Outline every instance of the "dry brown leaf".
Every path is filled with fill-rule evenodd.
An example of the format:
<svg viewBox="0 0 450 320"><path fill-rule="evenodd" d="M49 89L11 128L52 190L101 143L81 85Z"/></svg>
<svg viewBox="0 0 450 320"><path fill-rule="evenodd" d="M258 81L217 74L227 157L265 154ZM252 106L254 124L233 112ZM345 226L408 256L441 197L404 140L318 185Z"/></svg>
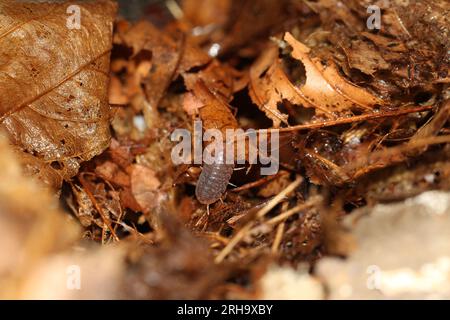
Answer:
<svg viewBox="0 0 450 320"><path fill-rule="evenodd" d="M285 18L286 8L288 8L288 1L284 0L272 1L274 0L251 0L241 1L234 1L234 13L237 17L232 15L230 20L233 23L221 45L222 49L221 52L224 53L245 45L251 40L263 35L270 30L273 29L279 28Z"/></svg>
<svg viewBox="0 0 450 320"><path fill-rule="evenodd" d="M197 82L200 80L213 92L220 95L225 101L229 102L233 97L233 93L235 92L234 83L234 79L233 74L235 70L218 62L217 60L214 60L203 69L198 72L186 72L182 73L183 78L186 86L188 90L193 90Z"/></svg>
<svg viewBox="0 0 450 320"><path fill-rule="evenodd" d="M274 127L279 127L281 123L287 123L287 115L282 113L278 109L278 104L286 100L294 104L309 108L314 108L317 114L332 118L349 114L353 111L368 111L378 106L384 105L382 101L367 91L351 83L341 76L334 62L328 61L326 66L319 58L310 58L310 49L302 43L296 40L290 33L286 33L285 39L293 49L291 56L302 64L305 70L305 83L297 85L291 82L281 64L281 60L277 58L278 52L275 47L268 49L252 67L250 71L250 94L252 99L265 114L273 121Z"/></svg>
<svg viewBox="0 0 450 320"><path fill-rule="evenodd" d="M117 164L111 161L106 161L102 163L95 168L95 173L104 179L118 186L125 187L130 187L130 179L128 174L122 170L120 168Z"/></svg>
<svg viewBox="0 0 450 320"><path fill-rule="evenodd" d="M118 77L113 75L110 80L109 91L109 102L110 104L119 105L124 105L129 104L130 100L121 83Z"/></svg>
<svg viewBox="0 0 450 320"><path fill-rule="evenodd" d="M266 49L250 69L250 74L249 93L252 100L265 114L268 118L272 120L274 127L279 127L282 122L287 124L288 115L281 113L278 109L278 103L281 102L283 97L279 91L273 86L273 82L275 82L275 76L272 76L275 72L280 70L276 62L278 55L278 47L273 46L267 49ZM277 85L281 88L286 87L288 91L290 88L287 77L283 77L283 73L278 72L278 75L282 77L277 79L280 83Z"/></svg>
<svg viewBox="0 0 450 320"><path fill-rule="evenodd" d="M199 110L199 116L203 123L203 127L205 130L210 129L215 129L222 130L224 133L226 129L234 129L238 127L237 121L226 103L219 97L218 97L211 92L202 81L198 81L193 88L193 95L204 105Z"/></svg>
<svg viewBox="0 0 450 320"><path fill-rule="evenodd" d="M131 49L131 56L125 64L128 73L125 90L130 99L138 95L143 97L145 94L145 99L139 98L138 103L137 110L143 110L147 127L152 128L159 124L157 109L169 86L179 73L185 72L194 67L199 67L207 64L211 58L205 53L191 43L186 41L183 36L174 36L157 28L148 21L142 21L132 26L119 29L117 37L117 44L124 45ZM122 64L120 59L116 62Z"/></svg>
<svg viewBox="0 0 450 320"><path fill-rule="evenodd" d="M319 59L309 57L310 49L300 42L295 39L290 33L286 33L285 40L293 47L292 57L302 62L306 70L306 83L300 87L295 87L296 91L306 103L305 107L313 107L317 110L326 110L328 114L335 114L344 113L354 110L372 110L375 106L383 104L382 101L365 90L349 82L340 75L335 64L330 61L328 66L323 64Z"/></svg>
<svg viewBox="0 0 450 320"><path fill-rule="evenodd" d="M349 66L353 68L357 69L369 75L373 75L376 71L381 70L386 70L390 68L390 66L384 59L381 53L375 49L375 47L366 42L358 40L354 40L356 41L352 41L351 46L346 52L348 58Z"/></svg>
<svg viewBox="0 0 450 320"><path fill-rule="evenodd" d="M156 176L155 171L145 166L137 164L133 166L131 173L131 185L132 193L134 197L144 213L149 213L154 208L158 206L157 196L158 196L157 190L160 186L160 182Z"/></svg>
<svg viewBox="0 0 450 320"><path fill-rule="evenodd" d="M109 127L110 109L108 104L109 56L112 40L112 25L116 9L114 2L104 0L93 3L82 2L76 3L81 9L81 29L69 29L66 24L68 3L18 3L2 0L0 4L0 109L1 127L6 130L13 144L28 153L28 163L44 181L52 183L52 187L59 187L54 175L68 180L77 173L80 163L87 160L100 153L107 147L110 138ZM53 172L52 178L48 173Z"/></svg>

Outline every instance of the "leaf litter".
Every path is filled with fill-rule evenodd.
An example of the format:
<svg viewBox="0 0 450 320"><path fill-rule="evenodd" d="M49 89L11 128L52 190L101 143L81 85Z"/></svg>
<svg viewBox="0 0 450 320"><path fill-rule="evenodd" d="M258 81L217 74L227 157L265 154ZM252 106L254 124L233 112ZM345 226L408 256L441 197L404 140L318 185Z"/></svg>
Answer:
<svg viewBox="0 0 450 320"><path fill-rule="evenodd" d="M197 1L181 0L171 19L146 17L134 23L117 16L115 1L78 2L86 16L81 30L66 32L64 2L10 5L8 1L0 1L0 74L1 141L3 170L1 226L12 226L2 230L1 296L12 298L48 297L83 298L174 299L249 298L274 297L278 277L294 277L289 272L298 268L297 292L314 285L315 298L326 298L324 287L330 286L329 298L340 297L333 273L327 265L337 257L348 257L338 264L342 272L371 258L353 248L377 246L390 253L391 247L376 241L382 218L376 209L397 200L411 206L411 198L430 190L448 191L449 98L449 4L445 1L376 1L382 10L380 31L367 29L367 0L273 1L206 0L199 11ZM173 165L171 133L181 127L192 131L195 119L201 119L206 129L260 129L280 130L280 172L271 176L260 176L259 165L237 164L219 200L205 206L196 197L196 186L205 183L201 165ZM63 280L51 276L77 260L92 285L77 293L44 290ZM364 211L370 218L355 219L349 235L345 222ZM397 291L392 295L418 296L412 287L409 292ZM416 220L425 225L424 218L412 216L405 228ZM404 237L400 225L392 237ZM361 239L361 228L368 228L367 239Z"/></svg>

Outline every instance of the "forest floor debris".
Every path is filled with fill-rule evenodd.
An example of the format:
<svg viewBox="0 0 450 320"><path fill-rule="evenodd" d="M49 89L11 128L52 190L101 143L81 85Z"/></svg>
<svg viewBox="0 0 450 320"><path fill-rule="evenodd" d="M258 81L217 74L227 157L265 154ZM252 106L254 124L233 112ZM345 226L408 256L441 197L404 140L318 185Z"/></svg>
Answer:
<svg viewBox="0 0 450 320"><path fill-rule="evenodd" d="M175 299L248 298L448 298L450 287L447 236L449 208L450 78L450 5L447 0L374 1L381 11L379 29L368 28L368 1L223 0L211 1L188 0L152 3L161 12L133 23L116 16L117 6L114 1L76 2L84 18L79 30L66 29L66 2L10 5L10 1L0 0L0 75L0 115L2 132L0 161L5 169L0 172L0 296L12 298L75 298ZM202 120L203 130L254 129L259 140L279 134L279 172L269 176L261 175L261 164L250 164L250 150L245 150L245 163L219 164L174 164L172 133L179 128L195 133L195 120ZM81 292L65 292L66 278L60 273L73 266L84 269Z"/></svg>

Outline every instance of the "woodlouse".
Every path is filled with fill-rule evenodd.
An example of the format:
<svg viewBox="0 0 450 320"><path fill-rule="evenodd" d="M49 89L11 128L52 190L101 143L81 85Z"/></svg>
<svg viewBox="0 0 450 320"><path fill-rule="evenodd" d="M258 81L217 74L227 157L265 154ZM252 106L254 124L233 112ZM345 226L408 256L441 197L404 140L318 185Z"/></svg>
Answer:
<svg viewBox="0 0 450 320"><path fill-rule="evenodd" d="M238 129L238 124L226 100L222 94L218 96L209 89L202 80L198 80L193 89L193 96L198 100L197 104L202 106L198 108L198 115L202 122L204 130L215 129L220 130L224 138L227 129ZM234 169L234 163L226 163L225 150L225 146L216 157L216 161L213 164L203 163L203 169L197 182L196 191L196 196L200 203L209 205L219 200L226 189Z"/></svg>
<svg viewBox="0 0 450 320"><path fill-rule="evenodd" d="M222 195L225 191L233 173L235 165L233 164L226 164L225 152L221 152L214 163L210 164L204 164L202 172L197 182L195 193L197 198L200 203L208 205L213 203L220 199Z"/></svg>

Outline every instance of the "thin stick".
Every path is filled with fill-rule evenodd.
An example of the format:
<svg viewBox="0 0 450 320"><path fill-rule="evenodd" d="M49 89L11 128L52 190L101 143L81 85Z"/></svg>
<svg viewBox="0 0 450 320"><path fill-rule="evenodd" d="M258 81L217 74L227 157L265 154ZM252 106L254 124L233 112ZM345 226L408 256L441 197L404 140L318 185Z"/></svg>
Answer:
<svg viewBox="0 0 450 320"><path fill-rule="evenodd" d="M394 156L398 154L413 150L418 148L427 146L432 145L444 143L450 143L450 135L444 135L442 136L438 136L427 138L423 138L419 140L416 140L412 143L407 142L407 143L398 146L392 147L382 150L376 151L370 154L366 157L361 158L354 162L348 165L343 167L345 171L349 171L353 169L356 169L367 163L372 164L376 162L384 159L389 156Z"/></svg>
<svg viewBox="0 0 450 320"><path fill-rule="evenodd" d="M239 230L236 234L224 248L215 259L215 263L217 264L222 262L223 260L232 250L244 237L246 233L250 230L252 225L251 223L247 223L243 228Z"/></svg>
<svg viewBox="0 0 450 320"><path fill-rule="evenodd" d="M275 179L281 176L289 174L285 170L274 175L268 176L260 179L256 181L245 184L239 187L237 187L231 190L233 192L238 192L256 187L257 187Z"/></svg>
<svg viewBox="0 0 450 320"><path fill-rule="evenodd" d="M90 187L85 179L83 174L79 174L79 180L84 189L84 190L90 199L92 203L98 212L103 221L105 225L110 231L112 235L116 241L119 241L119 239L111 225L103 210L96 200L90 189Z"/></svg>
<svg viewBox="0 0 450 320"><path fill-rule="evenodd" d="M282 132L289 132L306 130L311 129L319 129L321 128L339 125L346 124L368 120L392 117L413 113L427 111L434 108L433 104L428 106L424 106L416 107L408 109L385 112L364 114L356 116L334 120L323 121L319 122L296 125L283 128L273 128L255 130L256 135L263 131L268 133L275 132L281 133ZM239 134L234 138L238 141L245 139L250 135L246 132L247 133Z"/></svg>
<svg viewBox="0 0 450 320"><path fill-rule="evenodd" d="M302 176L298 176L294 182L289 185L282 191L276 196L267 203L262 209L257 212L256 217L257 219L262 217L272 210L275 206L279 204L287 195L298 187L303 180ZM244 237L251 228L254 221L249 221L243 228L239 230L236 234L218 255L215 259L215 263L220 263L233 249Z"/></svg>
<svg viewBox="0 0 450 320"><path fill-rule="evenodd" d="M166 0L166 2L165 3L167 8L174 18L178 20L182 18L184 16L184 12L175 0Z"/></svg>
<svg viewBox="0 0 450 320"><path fill-rule="evenodd" d="M256 215L257 218L260 218L264 216L269 212L285 198L288 194L294 190L300 185L303 180L302 176L298 176L294 182L293 182L289 185L266 204L266 206L261 209Z"/></svg>
<svg viewBox="0 0 450 320"><path fill-rule="evenodd" d="M411 113L420 112L431 110L434 106L422 106L409 109L388 112L380 113L375 113L365 114L357 116L335 120L325 121L321 122L298 125L292 126L286 128L274 129L267 129L270 130L277 130L280 132L287 132L304 130L309 129L314 129L332 126L351 123L356 122L360 122L366 120L397 116Z"/></svg>
<svg viewBox="0 0 450 320"><path fill-rule="evenodd" d="M285 223L283 222L278 226L275 237L271 250L272 253L275 254L278 252L278 249L281 243L284 230L285 226Z"/></svg>
<svg viewBox="0 0 450 320"><path fill-rule="evenodd" d="M285 220L291 216L303 210L311 207L317 203L319 199L313 199L307 202L296 206L274 217L266 222L266 224L272 225L276 225L276 224Z"/></svg>
<svg viewBox="0 0 450 320"><path fill-rule="evenodd" d="M216 241L220 242L225 245L228 244L229 240L228 238L224 237L219 234L215 232L196 232L195 235L202 237L208 238L212 240L216 240Z"/></svg>

